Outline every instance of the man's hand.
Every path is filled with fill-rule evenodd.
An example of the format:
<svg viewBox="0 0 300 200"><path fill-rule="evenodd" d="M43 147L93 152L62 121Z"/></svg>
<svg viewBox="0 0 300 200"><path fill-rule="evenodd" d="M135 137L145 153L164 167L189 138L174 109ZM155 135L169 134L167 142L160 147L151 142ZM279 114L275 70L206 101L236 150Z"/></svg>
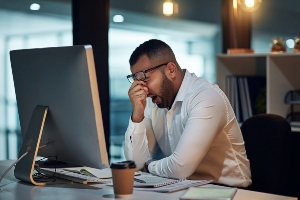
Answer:
<svg viewBox="0 0 300 200"><path fill-rule="evenodd" d="M146 105L146 100L148 93L148 88L146 87L146 83L142 81L134 81L131 86L128 92L128 95L130 99L133 109L132 115L131 117L132 121L137 123L141 122L144 118L144 112Z"/></svg>

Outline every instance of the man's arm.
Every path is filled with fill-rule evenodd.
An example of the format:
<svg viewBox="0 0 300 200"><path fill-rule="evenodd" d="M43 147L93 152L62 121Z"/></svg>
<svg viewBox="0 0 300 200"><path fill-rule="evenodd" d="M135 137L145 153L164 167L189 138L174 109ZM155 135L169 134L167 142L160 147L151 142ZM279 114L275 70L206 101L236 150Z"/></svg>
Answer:
<svg viewBox="0 0 300 200"><path fill-rule="evenodd" d="M189 106L186 114L188 114L188 119L180 140L174 152L170 156L157 161L151 162L148 167L149 171L154 174L165 177L178 178L185 178L193 174L203 159L206 155L215 139L227 122L228 118L225 100L221 97L219 93L214 90L201 91L201 95L194 97Z"/></svg>
<svg viewBox="0 0 300 200"><path fill-rule="evenodd" d="M129 121L129 125L125 134L125 143L124 150L125 156L127 160L134 160L136 163L138 169L142 168L145 162L150 159L155 155L157 147L156 139L155 138L151 127L149 118L145 118L146 106L146 100L148 93L148 89L143 81L134 81L130 88L129 87L128 95L130 99L132 105L133 111L131 117Z"/></svg>
<svg viewBox="0 0 300 200"><path fill-rule="evenodd" d="M125 156L127 160L134 160L136 163L138 169L144 168L143 167L147 160L151 159L155 156L157 148L157 143L153 132L150 123L150 119L148 118L144 118L144 120L140 123L135 123L130 120L129 125L125 134L125 141L124 150Z"/></svg>

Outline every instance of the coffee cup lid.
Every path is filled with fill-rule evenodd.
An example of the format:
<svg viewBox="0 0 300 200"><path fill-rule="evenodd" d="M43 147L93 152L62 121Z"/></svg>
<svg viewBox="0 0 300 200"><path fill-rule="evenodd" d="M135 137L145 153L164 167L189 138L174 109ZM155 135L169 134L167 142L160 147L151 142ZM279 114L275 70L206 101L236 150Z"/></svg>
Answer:
<svg viewBox="0 0 300 200"><path fill-rule="evenodd" d="M117 162L111 163L110 168L117 169L121 169L132 168L136 168L136 165L134 161L128 160L127 161Z"/></svg>

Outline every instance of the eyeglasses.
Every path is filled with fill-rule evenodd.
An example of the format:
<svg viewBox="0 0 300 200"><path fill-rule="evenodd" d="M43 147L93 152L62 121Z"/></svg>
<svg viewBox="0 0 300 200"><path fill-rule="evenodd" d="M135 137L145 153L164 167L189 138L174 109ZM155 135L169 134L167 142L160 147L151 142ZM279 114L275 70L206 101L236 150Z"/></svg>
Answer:
<svg viewBox="0 0 300 200"><path fill-rule="evenodd" d="M129 82L132 83L135 81L133 80L144 81L147 77L146 78L146 73L147 73L156 69L160 67L168 64L169 63L165 63L160 65L159 65L149 69L142 71L137 72L134 74L133 74L126 76Z"/></svg>

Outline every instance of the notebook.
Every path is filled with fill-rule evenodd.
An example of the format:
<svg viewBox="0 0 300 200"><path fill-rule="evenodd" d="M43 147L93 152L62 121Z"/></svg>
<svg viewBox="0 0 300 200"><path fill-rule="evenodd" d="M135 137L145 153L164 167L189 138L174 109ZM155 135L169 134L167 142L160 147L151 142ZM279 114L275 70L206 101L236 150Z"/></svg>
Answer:
<svg viewBox="0 0 300 200"><path fill-rule="evenodd" d="M137 179L139 179L134 182L134 187L160 187L176 183L181 182L187 179L174 179L162 177L150 174L151 173L141 173L143 174L135 178Z"/></svg>
<svg viewBox="0 0 300 200"><path fill-rule="evenodd" d="M190 180L186 179L172 184L162 186L160 187L134 187L134 190L145 191L157 192L164 193L173 192L189 188L190 187L195 187L204 185L208 184L212 182L212 180Z"/></svg>
<svg viewBox="0 0 300 200"><path fill-rule="evenodd" d="M237 190L237 188L225 188L207 187L190 187L184 195L180 197L180 200L232 200Z"/></svg>

